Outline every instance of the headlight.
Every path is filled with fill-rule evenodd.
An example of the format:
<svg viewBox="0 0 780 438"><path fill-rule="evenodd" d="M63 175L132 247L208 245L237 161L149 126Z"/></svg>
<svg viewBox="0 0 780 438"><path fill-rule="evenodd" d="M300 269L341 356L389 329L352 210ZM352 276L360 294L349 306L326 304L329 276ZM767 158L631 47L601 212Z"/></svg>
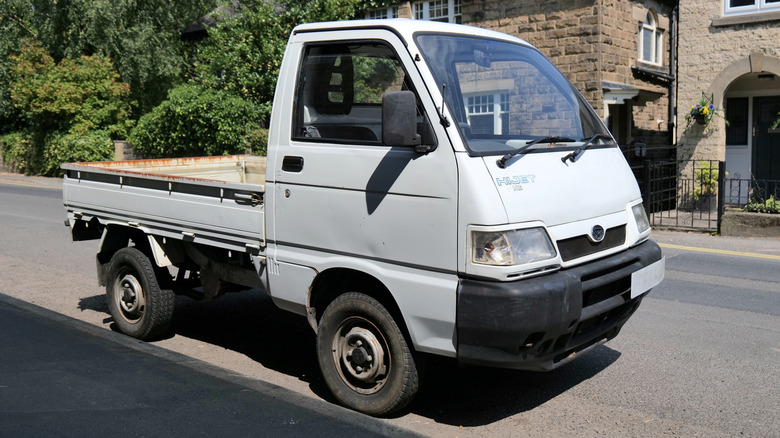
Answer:
<svg viewBox="0 0 780 438"><path fill-rule="evenodd" d="M641 234L648 230L650 227L649 221L642 203L632 206L633 215L639 232Z"/></svg>
<svg viewBox="0 0 780 438"><path fill-rule="evenodd" d="M556 252L549 237L543 228L530 228L526 229L488 232L472 231L472 262L476 264L499 265L504 266L524 264L549 259L555 257Z"/></svg>

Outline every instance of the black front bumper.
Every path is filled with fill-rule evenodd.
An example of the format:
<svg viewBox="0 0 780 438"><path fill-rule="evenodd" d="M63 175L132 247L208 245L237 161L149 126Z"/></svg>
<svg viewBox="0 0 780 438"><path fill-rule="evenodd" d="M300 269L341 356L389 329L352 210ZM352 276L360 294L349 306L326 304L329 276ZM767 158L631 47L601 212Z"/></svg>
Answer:
<svg viewBox="0 0 780 438"><path fill-rule="evenodd" d="M509 368L546 371L557 367L616 336L623 325L638 307L643 297L631 298L631 274L661 259L661 250L655 242L648 241L626 251L579 266L538 277L510 282L496 282L468 279L460 279L458 288L457 325L458 358L461 363Z"/></svg>

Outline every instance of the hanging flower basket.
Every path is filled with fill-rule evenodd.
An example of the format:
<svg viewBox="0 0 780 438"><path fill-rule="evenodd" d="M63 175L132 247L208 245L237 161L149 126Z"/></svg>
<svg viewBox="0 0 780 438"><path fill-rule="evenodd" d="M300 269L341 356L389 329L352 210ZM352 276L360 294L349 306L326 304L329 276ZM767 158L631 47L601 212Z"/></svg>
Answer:
<svg viewBox="0 0 780 438"><path fill-rule="evenodd" d="M704 126L708 129L710 124L716 116L721 116L722 109L715 107L710 100L705 97L702 97L697 104L691 106L690 110L686 113L685 118L688 126L692 125L695 121L696 124ZM725 121L727 127L729 121Z"/></svg>

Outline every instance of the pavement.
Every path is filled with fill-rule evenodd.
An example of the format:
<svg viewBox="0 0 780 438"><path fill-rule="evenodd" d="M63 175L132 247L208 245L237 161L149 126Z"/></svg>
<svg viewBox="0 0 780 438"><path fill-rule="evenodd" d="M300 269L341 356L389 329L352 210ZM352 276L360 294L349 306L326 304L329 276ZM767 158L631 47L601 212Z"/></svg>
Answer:
<svg viewBox="0 0 780 438"><path fill-rule="evenodd" d="M746 237L720 236L702 232L695 232L660 230L652 230L651 239L657 242L662 248L687 250L695 252L715 254L744 256L765 259L780 260L780 238L772 237Z"/></svg>
<svg viewBox="0 0 780 438"><path fill-rule="evenodd" d="M27 186L42 187L61 190L62 186L62 178L30 176L25 175L8 171L7 168L0 165L0 182L10 183Z"/></svg>
<svg viewBox="0 0 780 438"><path fill-rule="evenodd" d="M30 436L102 437L185 436L316 436L320 437L411 436L415 434L377 420L258 380L241 377L214 366L42 308L0 293L0 421L3 437Z"/></svg>

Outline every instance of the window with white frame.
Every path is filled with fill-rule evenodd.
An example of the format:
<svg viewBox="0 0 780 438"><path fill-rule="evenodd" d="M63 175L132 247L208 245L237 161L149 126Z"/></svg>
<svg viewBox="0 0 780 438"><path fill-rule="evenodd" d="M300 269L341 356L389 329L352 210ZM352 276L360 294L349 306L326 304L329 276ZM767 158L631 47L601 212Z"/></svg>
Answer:
<svg viewBox="0 0 780 438"><path fill-rule="evenodd" d="M654 10L649 10L645 22L639 24L638 40L639 42L638 46L639 60L651 64L658 65L662 65L663 59L663 30L658 28L658 20Z"/></svg>
<svg viewBox="0 0 780 438"><path fill-rule="evenodd" d="M750 14L775 11L780 11L780 0L723 0L724 8L724 16L728 16Z"/></svg>
<svg viewBox="0 0 780 438"><path fill-rule="evenodd" d="M470 95L464 97L469 126L472 134L505 135L509 133L509 93L487 94Z"/></svg>
<svg viewBox="0 0 780 438"><path fill-rule="evenodd" d="M414 19L446 22L453 23L461 23L461 0L429 0L427 1L418 1L413 3Z"/></svg>
<svg viewBox="0 0 780 438"><path fill-rule="evenodd" d="M382 8L370 10L366 12L366 19L379 19L398 18L398 6L393 6L386 8Z"/></svg>

